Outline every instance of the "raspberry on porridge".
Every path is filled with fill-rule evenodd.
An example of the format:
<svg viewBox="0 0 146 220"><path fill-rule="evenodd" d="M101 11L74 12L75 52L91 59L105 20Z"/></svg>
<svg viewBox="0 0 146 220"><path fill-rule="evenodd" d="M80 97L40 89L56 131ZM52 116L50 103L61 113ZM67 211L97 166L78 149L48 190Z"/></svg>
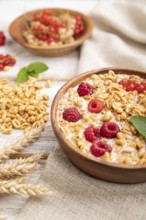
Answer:
<svg viewBox="0 0 146 220"><path fill-rule="evenodd" d="M93 113L98 113L102 111L104 107L103 101L100 100L96 98L92 99L91 99L88 104L88 111L89 111Z"/></svg>
<svg viewBox="0 0 146 220"><path fill-rule="evenodd" d="M98 157L103 156L106 152L110 153L112 150L111 146L107 144L107 143L100 140L97 140L96 142L95 140L91 146L91 151L94 156Z"/></svg>
<svg viewBox="0 0 146 220"><path fill-rule="evenodd" d="M78 110L74 107L70 108L68 108L64 110L63 115L63 119L69 122L77 122L81 117L81 116Z"/></svg>
<svg viewBox="0 0 146 220"><path fill-rule="evenodd" d="M79 83L81 84L79 85L77 90L79 95L79 96L83 96L90 95L93 93L93 89L91 85L89 83L81 82L83 83Z"/></svg>
<svg viewBox="0 0 146 220"><path fill-rule="evenodd" d="M103 74L93 75L87 78L77 86L69 89L59 102L57 114L57 120L62 133L66 138L75 148L79 148L82 153L96 159L114 163L135 164L146 164L146 139L138 132L130 121L130 117L135 115L146 116L146 80L136 75L116 74L111 70L107 73ZM68 111L67 116L64 116L66 109L73 109L73 111Z"/></svg>
<svg viewBox="0 0 146 220"><path fill-rule="evenodd" d="M100 138L100 130L99 129L92 126L88 127L87 127L84 132L84 135L87 141L92 142Z"/></svg>
<svg viewBox="0 0 146 220"><path fill-rule="evenodd" d="M108 122L104 122L101 127L100 129L100 133L102 137L110 138L114 138L117 137L118 132L120 132L120 128L119 127L116 123Z"/></svg>

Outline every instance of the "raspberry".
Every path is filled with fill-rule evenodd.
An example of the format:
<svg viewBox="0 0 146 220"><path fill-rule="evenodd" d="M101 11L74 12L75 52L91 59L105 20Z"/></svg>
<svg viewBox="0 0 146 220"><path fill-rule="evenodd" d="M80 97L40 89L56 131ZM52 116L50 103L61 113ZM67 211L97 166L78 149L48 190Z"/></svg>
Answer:
<svg viewBox="0 0 146 220"><path fill-rule="evenodd" d="M87 141L92 142L98 139L99 137L100 139L99 130L99 129L92 126L88 127L87 127L84 132L84 135Z"/></svg>
<svg viewBox="0 0 146 220"><path fill-rule="evenodd" d="M106 152L110 153L112 150L111 146L104 142L100 140L97 140L92 143L94 144L92 144L90 149L92 154L97 157L103 156Z"/></svg>
<svg viewBox="0 0 146 220"><path fill-rule="evenodd" d="M81 116L78 110L74 107L70 107L70 108L65 109L63 113L63 119L69 122L77 122L81 117Z"/></svg>
<svg viewBox="0 0 146 220"><path fill-rule="evenodd" d="M78 87L77 91L80 97L81 96L91 95L93 92L92 86L90 84L83 82L81 83L80 84Z"/></svg>
<svg viewBox="0 0 146 220"><path fill-rule="evenodd" d="M108 122L104 122L101 127L100 130L100 135L107 138L113 138L117 136L117 134L120 130L119 126L115 123Z"/></svg>
<svg viewBox="0 0 146 220"><path fill-rule="evenodd" d="M92 98L88 104L88 110L93 113L98 113L102 111L104 107L104 105L102 101L96 98L93 99Z"/></svg>

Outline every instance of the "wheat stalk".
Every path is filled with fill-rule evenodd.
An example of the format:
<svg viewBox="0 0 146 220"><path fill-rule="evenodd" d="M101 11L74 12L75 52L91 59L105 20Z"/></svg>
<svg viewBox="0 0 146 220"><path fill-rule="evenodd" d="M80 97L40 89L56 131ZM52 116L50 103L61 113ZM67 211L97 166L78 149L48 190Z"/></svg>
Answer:
<svg viewBox="0 0 146 220"><path fill-rule="evenodd" d="M32 129L28 132L21 138L17 140L11 144L7 145L5 148L0 151L0 160L8 159L11 154L13 154L17 153L17 152L22 150L27 147L30 143L32 143L37 139L40 137L41 132L43 128L41 127L36 128Z"/></svg>
<svg viewBox="0 0 146 220"><path fill-rule="evenodd" d="M13 163L5 164L1 164L0 167L0 179L8 178L12 178L12 177L21 175L29 173L33 173L32 172L40 167L40 165L36 162L31 163L25 162L25 158L23 162L21 161L23 160L19 161L19 160Z"/></svg>
<svg viewBox="0 0 146 220"><path fill-rule="evenodd" d="M40 161L43 155L42 153L37 153L35 154L34 154L31 156L24 158L20 158L16 161L19 161L20 164L26 162L24 163L28 163L39 162Z"/></svg>
<svg viewBox="0 0 146 220"><path fill-rule="evenodd" d="M9 184L23 184L27 182L28 178L29 177L21 177L17 178L8 180L0 180L0 188L3 188L5 185L6 183L8 187Z"/></svg>
<svg viewBox="0 0 146 220"><path fill-rule="evenodd" d="M24 184L23 185L21 181L17 181L20 179L15 179L13 180L1 180L0 183L0 194L12 194L25 195L34 196L38 196L49 193L47 188L40 185Z"/></svg>

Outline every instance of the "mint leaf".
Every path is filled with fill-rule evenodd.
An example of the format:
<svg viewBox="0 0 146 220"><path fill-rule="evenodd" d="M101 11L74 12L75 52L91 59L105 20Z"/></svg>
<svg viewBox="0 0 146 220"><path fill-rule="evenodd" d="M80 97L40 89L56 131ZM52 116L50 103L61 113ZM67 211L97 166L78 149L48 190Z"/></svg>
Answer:
<svg viewBox="0 0 146 220"><path fill-rule="evenodd" d="M28 67L23 67L22 70L21 68L17 75L16 80L17 82L22 83L26 82L28 80L29 76L36 77L38 77L39 74L46 71L47 69L48 71L48 66L42 62L35 62L31 63Z"/></svg>
<svg viewBox="0 0 146 220"><path fill-rule="evenodd" d="M20 71L19 71L17 76L16 81L20 83L23 83L27 81L29 76L27 72L27 68L26 67L22 67L24 68L20 69Z"/></svg>
<svg viewBox="0 0 146 220"><path fill-rule="evenodd" d="M37 75L41 73L46 71L47 69L48 71L48 66L45 64L41 62L34 62L30 64L27 69L28 69L29 75L32 75L30 74L35 73Z"/></svg>
<svg viewBox="0 0 146 220"><path fill-rule="evenodd" d="M35 73L35 71L31 71L33 72L28 72L29 75L33 77L36 77L37 78L39 74Z"/></svg>
<svg viewBox="0 0 146 220"><path fill-rule="evenodd" d="M130 120L139 133L142 134L146 139L146 117L142 116L132 116L131 115Z"/></svg>

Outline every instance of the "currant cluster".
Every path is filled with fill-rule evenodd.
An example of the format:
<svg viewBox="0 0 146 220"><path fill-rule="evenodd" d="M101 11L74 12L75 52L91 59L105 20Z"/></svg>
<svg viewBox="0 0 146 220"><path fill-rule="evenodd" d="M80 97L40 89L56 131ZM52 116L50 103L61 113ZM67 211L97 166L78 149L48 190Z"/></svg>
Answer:
<svg viewBox="0 0 146 220"><path fill-rule="evenodd" d="M36 38L43 41L47 41L49 43L53 42L57 42L59 39L59 29L65 27L65 24L60 21L58 20L60 19L56 19L56 17L51 14L53 13L49 10L42 10L44 11L39 11L34 13L32 22L33 21L39 21L40 23L40 24L32 28L33 31ZM46 26L44 30L43 25ZM47 30L46 28L47 26Z"/></svg>
<svg viewBox="0 0 146 220"><path fill-rule="evenodd" d="M5 55L0 54L0 71L3 71L6 67L11 66L12 66L16 63L16 59L10 55L9 54Z"/></svg>
<svg viewBox="0 0 146 220"><path fill-rule="evenodd" d="M51 10L41 10L43 11L38 11L33 14L32 20L30 24L31 28L31 32L32 31L34 36L39 40L47 42L49 44L52 42L57 42L62 41L62 33L68 39L72 37L74 39L80 36L84 30L83 22L82 21L81 16L78 15L74 16L66 14L61 14L62 17L58 17L61 15L57 15L53 14ZM71 23L75 20L75 24ZM64 40L63 38L63 42L64 44ZM65 16L70 16L68 17ZM73 24L73 28L72 26Z"/></svg>
<svg viewBox="0 0 146 220"><path fill-rule="evenodd" d="M82 23L81 17L82 16L79 15L75 16L76 24L75 23L74 35L72 36L76 37L80 36L83 32L84 30L83 21Z"/></svg>
<svg viewBox="0 0 146 220"><path fill-rule="evenodd" d="M137 83L137 82L131 79L124 79L126 80L122 80L118 83L121 84L126 90L127 91L137 91L139 93L144 93L142 92L146 91L146 80L142 80L142 82L141 83Z"/></svg>
<svg viewBox="0 0 146 220"><path fill-rule="evenodd" d="M0 46L6 45L5 44L5 42L6 38L3 32L1 30L0 32Z"/></svg>

